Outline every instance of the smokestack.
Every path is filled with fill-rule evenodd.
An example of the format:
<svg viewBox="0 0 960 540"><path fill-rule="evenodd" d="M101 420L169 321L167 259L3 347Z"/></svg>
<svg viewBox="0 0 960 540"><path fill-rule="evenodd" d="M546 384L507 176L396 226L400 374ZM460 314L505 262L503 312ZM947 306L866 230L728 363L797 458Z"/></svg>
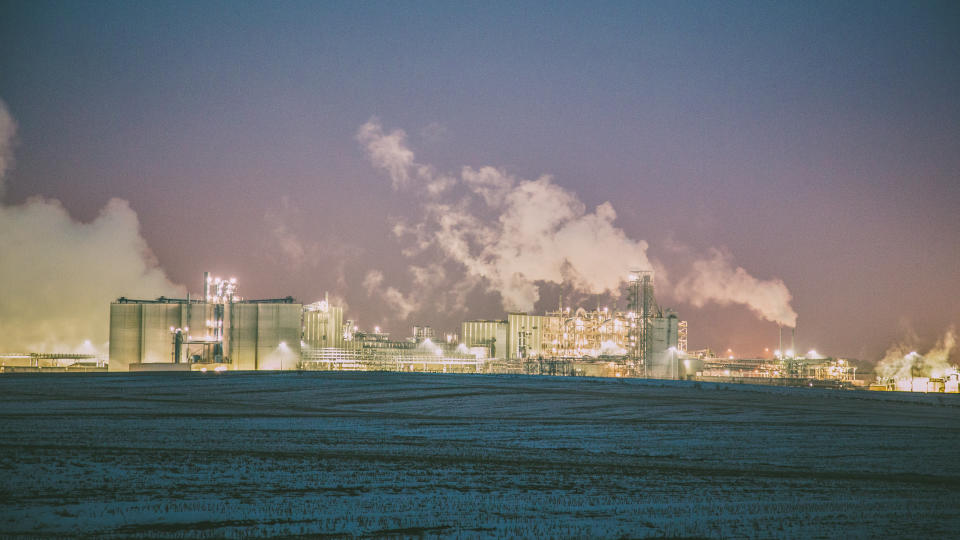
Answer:
<svg viewBox="0 0 960 540"><path fill-rule="evenodd" d="M779 349L778 347L779 354L779 358L782 360L784 356L784 352L782 342L782 324L778 324L779 334Z"/></svg>
<svg viewBox="0 0 960 540"><path fill-rule="evenodd" d="M204 297L203 301L208 303L210 294L209 292L210 284L210 276L209 272L204 272L204 280L203 285Z"/></svg>
<svg viewBox="0 0 960 540"><path fill-rule="evenodd" d="M794 353L794 357L796 357L797 353L796 347L795 344L796 331L796 327L795 325L792 329L791 340L791 349Z"/></svg>

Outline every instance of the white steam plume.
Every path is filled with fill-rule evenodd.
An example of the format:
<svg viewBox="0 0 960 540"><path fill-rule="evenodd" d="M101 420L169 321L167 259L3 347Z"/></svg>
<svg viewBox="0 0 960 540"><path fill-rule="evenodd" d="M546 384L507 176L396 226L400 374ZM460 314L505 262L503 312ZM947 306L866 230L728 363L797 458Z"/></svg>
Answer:
<svg viewBox="0 0 960 540"><path fill-rule="evenodd" d="M957 366L949 364L949 358L956 345L955 329L950 328L931 350L922 355L914 351L906 344L897 344L886 351L884 358L876 365L876 373L880 379L902 380L917 377L942 377L947 374L957 372Z"/></svg>
<svg viewBox="0 0 960 540"><path fill-rule="evenodd" d="M538 282L568 283L587 293L617 292L629 268L650 268L646 242L633 240L613 224L616 214L610 203L603 203L591 211L571 192L553 183L549 175L533 180L519 179L493 167L463 168L459 178L437 175L431 166L415 163L413 153L405 146L405 133L400 129L387 134L375 119L360 127L357 137L365 146L372 163L388 172L395 188L411 186L420 190L431 201L425 205L427 218L422 224L398 226L399 232L416 231L417 252L435 247L448 260L461 264L470 276L482 278L489 291L499 293L506 310L531 311L539 298ZM461 198L444 197L455 185L460 186Z"/></svg>
<svg viewBox="0 0 960 540"><path fill-rule="evenodd" d="M361 126L357 134L357 138L367 149L370 159L375 165L388 171L392 180L394 189L398 189L409 183L410 171L414 158L413 152L406 147L405 141L406 135L402 130L396 130L388 134L384 133L381 125L374 119Z"/></svg>
<svg viewBox="0 0 960 540"><path fill-rule="evenodd" d="M288 227L287 216L299 214L299 208L291 202L287 195L280 198L280 205L276 208L269 208L264 215L264 221L271 233L272 248L280 253L286 261L296 268L306 266L315 266L318 262L318 247L315 243L305 242Z"/></svg>
<svg viewBox="0 0 960 540"><path fill-rule="evenodd" d="M397 289L391 286L385 287L383 285L384 277L383 273L377 270L372 270L367 272L363 284L367 292L368 296L380 296L387 306L394 310L397 319L404 320L419 307L418 303L414 300L406 296Z"/></svg>
<svg viewBox="0 0 960 540"><path fill-rule="evenodd" d="M710 257L693 263L691 272L676 285L674 293L679 299L699 308L711 301L721 305L734 304L742 304L764 319L789 327L796 327L797 315L790 305L792 297L787 287L781 279L760 280L752 276L742 267L735 267L731 255L713 249Z"/></svg>
<svg viewBox="0 0 960 540"><path fill-rule="evenodd" d="M0 205L2 205L5 190L4 181L7 170L12 166L13 158L13 147L17 126L16 122L9 113L4 102L0 99Z"/></svg>
<svg viewBox="0 0 960 540"><path fill-rule="evenodd" d="M111 199L92 223L75 222L58 200L34 197L20 205L8 206L0 204L0 352L90 352L90 342L104 351L109 331L109 303L120 296L154 298L163 295L182 295L183 289L171 283L157 265L146 242L140 235L137 215L123 199ZM17 126L0 100L0 193L3 189L4 173L10 163L11 145Z"/></svg>
<svg viewBox="0 0 960 540"><path fill-rule="evenodd" d="M357 139L363 144L372 163L389 173L394 189L413 188L425 198L425 220L419 223L398 223L393 232L411 241L403 254L410 258L436 249L444 260L462 265L470 282L484 283L488 291L498 293L506 310L531 311L539 298L539 284L546 282L569 284L582 293L618 295L629 269L657 268L659 283L667 283L662 266L648 258L646 241L630 239L614 222L617 214L609 201L589 211L575 194L555 184L548 175L532 180L517 178L494 167L463 167L458 177L437 174L432 166L416 163L414 154L406 145L406 134L401 129L386 133L377 119L372 119L358 129ZM741 268L734 268L730 256L717 251L710 258L694 263L694 271L681 282L681 298L699 307L708 302L745 304L763 318L790 326L796 325L796 314L790 306L791 295L781 280L759 281Z"/></svg>

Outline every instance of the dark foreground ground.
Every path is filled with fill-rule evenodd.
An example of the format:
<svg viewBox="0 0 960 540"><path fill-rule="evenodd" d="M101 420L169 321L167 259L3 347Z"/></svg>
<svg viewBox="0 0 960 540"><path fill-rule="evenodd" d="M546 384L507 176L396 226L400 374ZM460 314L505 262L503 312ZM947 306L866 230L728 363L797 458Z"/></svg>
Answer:
<svg viewBox="0 0 960 540"><path fill-rule="evenodd" d="M954 397L629 380L373 373L236 374L0 375L0 536L207 537L266 535L519 537L911 537L957 537L960 533L960 398Z"/></svg>

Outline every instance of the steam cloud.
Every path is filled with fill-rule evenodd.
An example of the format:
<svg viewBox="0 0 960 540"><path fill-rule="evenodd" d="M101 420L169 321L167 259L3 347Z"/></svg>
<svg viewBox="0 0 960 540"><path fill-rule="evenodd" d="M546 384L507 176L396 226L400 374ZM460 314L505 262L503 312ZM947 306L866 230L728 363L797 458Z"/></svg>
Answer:
<svg viewBox="0 0 960 540"><path fill-rule="evenodd" d="M109 333L109 303L120 296L153 298L158 296L184 294L183 288L170 282L157 264L146 242L140 235L137 215L123 199L111 199L92 223L75 222L58 200L34 197L19 205L0 205L0 348L0 352L91 352L98 347L103 352ZM5 174L10 165L16 124L0 100L0 194L3 190Z"/></svg>
<svg viewBox="0 0 960 540"><path fill-rule="evenodd" d="M949 364L949 358L956 345L956 337L954 328L950 328L931 350L922 355L910 350L906 344L898 344L888 349L884 357L876 366L876 372L879 378L899 380L908 379L915 377L942 377L947 374L957 372L957 366Z"/></svg>
<svg viewBox="0 0 960 540"><path fill-rule="evenodd" d="M358 129L357 139L365 148L372 163L389 174L394 189L413 189L423 198L425 219L417 223L398 223L393 232L411 242L403 253L410 258L434 250L445 260L460 264L472 282L485 284L487 291L498 293L506 311L532 311L539 298L539 283L567 283L583 293L619 295L628 270L654 268L655 264L647 255L648 243L632 239L614 224L617 214L610 201L589 210L574 193L554 183L547 174L533 180L518 178L492 166L462 168L457 176L438 174L433 166L417 163L402 130L386 132L377 119L372 119ZM708 302L744 304L766 319L793 327L797 316L790 306L791 295L781 280L762 281L750 276L743 268L733 268L730 256L715 252L707 259L694 263L692 273L681 280L681 298L699 307ZM662 278L664 270L658 266L658 276Z"/></svg>
<svg viewBox="0 0 960 540"><path fill-rule="evenodd" d="M693 263L691 273L677 283L674 293L681 300L688 302L696 307L701 307L710 301L723 305L734 303L747 306L756 314L767 320L790 327L796 327L797 315L790 305L792 297L785 284L779 279L763 281L752 276L742 267L735 267L731 256L718 250L713 250L710 257Z"/></svg>
<svg viewBox="0 0 960 540"><path fill-rule="evenodd" d="M366 274L363 285L368 294L372 296L379 293L387 305L397 313L400 319L405 319L420 306L412 299L407 297L397 289L393 287L389 287L383 288L384 274L377 270L371 270Z"/></svg>
<svg viewBox="0 0 960 540"><path fill-rule="evenodd" d="M389 173L395 190L415 184L429 200L425 208L428 220L413 226L401 224L394 232L414 235L416 248L407 252L412 255L433 247L465 268L469 274L483 279L489 291L499 293L505 310L531 311L539 297L538 281L571 283L578 289L592 293L617 291L627 270L632 267L649 268L646 242L632 240L612 224L617 215L610 203L603 203L591 211L571 192L553 183L549 175L533 180L519 179L493 167L462 168L459 179L436 174L433 167L416 163L413 152L406 147L405 134L401 129L386 134L377 121L372 120L360 128L357 139L366 146L371 162ZM446 195L458 185L463 195L457 200Z"/></svg>

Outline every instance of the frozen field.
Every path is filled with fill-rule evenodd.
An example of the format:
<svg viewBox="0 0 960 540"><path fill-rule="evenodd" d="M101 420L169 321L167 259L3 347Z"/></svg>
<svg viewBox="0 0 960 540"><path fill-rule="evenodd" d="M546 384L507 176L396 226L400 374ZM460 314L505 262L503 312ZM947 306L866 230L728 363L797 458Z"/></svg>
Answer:
<svg viewBox="0 0 960 540"><path fill-rule="evenodd" d="M265 535L519 537L754 537L801 538L958 537L960 531L960 396L935 396L630 380L376 373L196 374L166 375L130 374L0 375L0 536L205 537Z"/></svg>

